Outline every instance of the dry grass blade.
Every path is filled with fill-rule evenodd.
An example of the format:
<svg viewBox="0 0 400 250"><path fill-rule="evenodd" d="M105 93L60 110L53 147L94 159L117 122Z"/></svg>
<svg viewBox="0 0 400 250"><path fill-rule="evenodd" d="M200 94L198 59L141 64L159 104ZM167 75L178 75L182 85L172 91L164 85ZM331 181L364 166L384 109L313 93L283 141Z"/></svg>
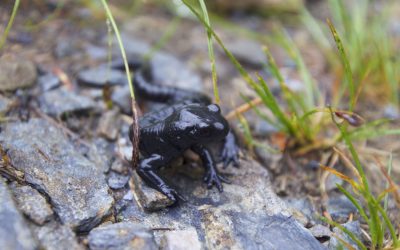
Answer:
<svg viewBox="0 0 400 250"><path fill-rule="evenodd" d="M256 97L248 103L243 104L237 107L233 110L228 113L225 117L225 118L229 120L234 118L238 116L238 115L246 112L251 109L252 109L252 107L260 104L263 103L261 98L260 97Z"/></svg>
<svg viewBox="0 0 400 250"><path fill-rule="evenodd" d="M334 151L339 155L341 160L342 160L344 165L351 170L354 175L357 176L357 180L358 179L360 183L362 179L357 169L351 161L342 151L335 147L334 146Z"/></svg>

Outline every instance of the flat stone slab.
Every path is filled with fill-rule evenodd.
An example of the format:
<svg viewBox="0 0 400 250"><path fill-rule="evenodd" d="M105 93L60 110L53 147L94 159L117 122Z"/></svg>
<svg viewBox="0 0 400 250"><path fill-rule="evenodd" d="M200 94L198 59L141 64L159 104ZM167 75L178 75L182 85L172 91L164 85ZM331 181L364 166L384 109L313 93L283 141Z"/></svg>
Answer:
<svg viewBox="0 0 400 250"><path fill-rule="evenodd" d="M121 222L119 223L102 226L96 228L91 231L88 237L89 245L91 250L155 250L159 249L154 240L153 234L141 225L135 223L127 222Z"/></svg>
<svg viewBox="0 0 400 250"><path fill-rule="evenodd" d="M83 112L91 110L95 108L96 104L91 98L77 94L64 88L60 88L45 92L39 99L41 108L45 113L55 117L58 117L66 113Z"/></svg>
<svg viewBox="0 0 400 250"><path fill-rule="evenodd" d="M32 234L27 225L23 217L17 209L15 205L10 192L3 178L0 176L0 243L1 249L19 249L23 250L27 249L37 249L37 242L33 239Z"/></svg>
<svg viewBox="0 0 400 250"><path fill-rule="evenodd" d="M63 223L79 231L88 231L100 222L103 217L108 215L114 200L108 193L108 188L101 168L97 168L97 165L90 161L82 155L62 132L62 131L45 120L39 119L32 119L26 123L10 123L6 125L2 133L0 133L0 142L3 148L7 153L13 167L25 174L25 181L31 185L37 190L46 195L52 206L53 210Z"/></svg>
<svg viewBox="0 0 400 250"><path fill-rule="evenodd" d="M36 190L29 186L20 186L14 183L11 187L16 202L19 208L28 218L34 222L39 225L43 225L43 224L51 219L53 215L53 211L52 211L50 206L47 202L45 198Z"/></svg>
<svg viewBox="0 0 400 250"><path fill-rule="evenodd" d="M71 228L65 225L61 225L54 221L53 221L41 226L32 226L33 230L39 242L41 249L52 250L82 250L87 249L80 244L79 244L74 232L71 229Z"/></svg>

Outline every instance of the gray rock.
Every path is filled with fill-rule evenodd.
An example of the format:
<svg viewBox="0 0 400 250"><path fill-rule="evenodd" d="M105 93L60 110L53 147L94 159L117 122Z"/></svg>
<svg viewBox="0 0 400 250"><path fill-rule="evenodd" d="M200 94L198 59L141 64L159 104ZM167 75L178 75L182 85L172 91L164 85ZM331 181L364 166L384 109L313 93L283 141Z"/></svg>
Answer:
<svg viewBox="0 0 400 250"><path fill-rule="evenodd" d="M46 73L48 74L43 75L38 78L38 84L43 92L49 91L59 87L61 84L61 82L59 78L55 75L51 73Z"/></svg>
<svg viewBox="0 0 400 250"><path fill-rule="evenodd" d="M126 175L129 173L129 167L127 163L122 161L122 159L118 158L112 163L111 167L111 171L112 170L117 173L121 174Z"/></svg>
<svg viewBox="0 0 400 250"><path fill-rule="evenodd" d="M228 168L222 173L230 178L233 184L224 184L224 192L221 193L214 188L208 190L202 180L204 172L202 166L192 165L175 166L158 171L187 201L174 206L151 213L143 211L143 202L140 197L142 193L153 192L158 195L162 195L154 190L142 191L146 187L138 185L141 180L133 174L131 185L135 202L129 203L124 210L119 213L118 217L122 220L136 221L156 229L165 230L184 230L191 226L195 228L201 242L207 243L203 247L222 249L254 249L263 238L270 239L266 244L274 244L269 241L276 241L274 249L303 249L307 246L311 249L323 249L322 245L313 237L309 231L301 226L291 215L284 202L278 198L272 189L267 170L255 161L243 159L240 163L240 168ZM260 243L259 249L271 249ZM268 237L269 233L274 233L274 239ZM160 199L165 197L159 196Z"/></svg>
<svg viewBox="0 0 400 250"><path fill-rule="evenodd" d="M330 239L330 238L332 234L331 230L328 227L318 224L309 229L313 236L321 241L327 240Z"/></svg>
<svg viewBox="0 0 400 250"><path fill-rule="evenodd" d="M27 123L10 123L5 127L4 132L0 134L0 140L4 150L6 150L12 166L25 174L25 181L47 196L55 212L63 223L79 231L85 231L89 230L100 222L102 218L108 214L113 202L112 197L108 194L108 190L103 173L97 168L95 164L83 156L76 150L74 146L62 132L47 121L39 119L32 119Z"/></svg>
<svg viewBox="0 0 400 250"><path fill-rule="evenodd" d="M57 89L43 93L39 100L41 108L44 112L52 116L59 117L67 113L82 112L88 111L93 109L96 107L96 103L91 99L87 97L76 94L63 88L59 88L61 89Z"/></svg>
<svg viewBox="0 0 400 250"><path fill-rule="evenodd" d="M137 174L135 171L132 173L132 177L130 182L130 186L136 194L141 207L142 207L147 211L156 211L164 208L173 204L174 203L170 200L164 195L154 189L147 186Z"/></svg>
<svg viewBox="0 0 400 250"><path fill-rule="evenodd" d="M85 47L85 51L87 55L91 58L96 60L99 59L106 59L108 55L108 51L107 49L103 47L99 47L94 45L88 45Z"/></svg>
<svg viewBox="0 0 400 250"><path fill-rule="evenodd" d="M342 185L344 181L340 178L333 174L329 174L325 182L325 187L327 192L338 189L337 188L337 185Z"/></svg>
<svg viewBox="0 0 400 250"><path fill-rule="evenodd" d="M362 239L362 233L360 223L357 221L353 221L345 223L341 226L343 226L348 230L351 232L360 240ZM348 243L355 249L360 249L356 243L345 233L340 229L336 227L334 228L333 229L333 233L338 237ZM335 250L340 248L338 247L344 245L335 237L331 237L330 241L329 242L329 249Z"/></svg>
<svg viewBox="0 0 400 250"><path fill-rule="evenodd" d="M153 234L142 226L141 225L129 222L123 222L114 224L98 227L94 229L90 232L88 238L90 250L125 250L123 249L130 250L136 249L145 250L154 250L158 249L158 248L154 240Z"/></svg>
<svg viewBox="0 0 400 250"><path fill-rule="evenodd" d="M134 58L141 57L147 53L151 50L151 46L149 44L142 40L137 39L131 36L126 33L122 33L121 36L124 46L128 58ZM114 40L113 44L114 46L114 50L115 54L120 55L120 49L118 46L118 41Z"/></svg>
<svg viewBox="0 0 400 250"><path fill-rule="evenodd" d="M261 119L257 119L257 121L254 126L253 134L254 136L263 137L269 136L274 133L278 132L277 128L275 127L267 121Z"/></svg>
<svg viewBox="0 0 400 250"><path fill-rule="evenodd" d="M211 209L205 212L203 219L206 230L206 244L209 249L300 249L323 249L320 243L292 217L279 214L273 215L227 211L219 211L215 209Z"/></svg>
<svg viewBox="0 0 400 250"><path fill-rule="evenodd" d="M265 55L261 48L261 45L257 42L251 40L239 39L235 39L235 40L228 42L230 40L227 40L226 46L229 51L241 62L256 67L262 67L264 62L265 64L267 60Z"/></svg>
<svg viewBox="0 0 400 250"><path fill-rule="evenodd" d="M0 118L3 114L4 116L9 110L11 106L12 102L9 98L3 97L5 96L0 95Z"/></svg>
<svg viewBox="0 0 400 250"><path fill-rule="evenodd" d="M132 112L131 103L131 99L129 87L127 84L123 86L117 86L115 90L113 92L111 98L112 102L119 107L124 114L131 114Z"/></svg>
<svg viewBox="0 0 400 250"><path fill-rule="evenodd" d="M152 71L153 78L153 82L162 85L166 86L170 86L196 91L203 91L204 87L200 77L194 72L187 67L184 63L180 61L175 57L171 55L164 53L156 53L150 62Z"/></svg>
<svg viewBox="0 0 400 250"><path fill-rule="evenodd" d="M73 231L67 226L58 224L58 223L53 221L42 226L33 226L32 228L39 242L41 249L52 250L81 250L86 249L80 244L79 244L77 239Z"/></svg>
<svg viewBox="0 0 400 250"><path fill-rule="evenodd" d="M114 108L114 109L106 111L101 117L99 121L99 124L97 130L98 134L103 137L107 139L112 141L116 140L118 135L121 124L120 114L118 108Z"/></svg>
<svg viewBox="0 0 400 250"><path fill-rule="evenodd" d="M28 218L34 222L39 225L43 225L47 221L51 219L53 215L51 208L44 197L37 191L29 186L20 186L16 184L11 186L18 207Z"/></svg>
<svg viewBox="0 0 400 250"><path fill-rule="evenodd" d="M124 175L119 174L114 172L110 172L109 176L107 181L110 188L115 189L119 189L124 188L127 183L128 183L130 176Z"/></svg>
<svg viewBox="0 0 400 250"><path fill-rule="evenodd" d="M84 155L87 155L87 157L90 161L94 162L98 170L99 170L104 173L108 172L112 163L114 159L114 144L111 143L104 139L99 137L93 140L90 148L85 148L86 151L83 151Z"/></svg>
<svg viewBox="0 0 400 250"><path fill-rule="evenodd" d="M23 217L19 212L16 207L10 193L4 180L1 176L0 179L0 233L0 245L2 249L37 249L37 242L33 239L32 234L27 225Z"/></svg>
<svg viewBox="0 0 400 250"><path fill-rule="evenodd" d="M308 198L290 198L285 200L289 208L295 219L296 219L306 227L309 227L315 224L314 218L316 213L317 215L318 213L311 202Z"/></svg>
<svg viewBox="0 0 400 250"><path fill-rule="evenodd" d="M357 215L358 213L357 208L352 204L350 200L349 200L343 195L339 195L341 196L334 197L330 197L328 203L327 210L328 212L331 216L334 221L341 223L343 223L347 221L350 214Z"/></svg>
<svg viewBox="0 0 400 250"><path fill-rule="evenodd" d="M166 231L161 241L161 249L164 250L185 250L189 249L194 250L200 250L202 249L202 245L200 241L199 240L197 232L194 227L193 229L193 227L183 230Z"/></svg>
<svg viewBox="0 0 400 250"><path fill-rule="evenodd" d="M87 69L79 72L77 76L78 83L81 85L93 87L97 87L101 88L107 85L117 85L126 83L126 75L121 71L112 69L105 66L99 66L101 67Z"/></svg>
<svg viewBox="0 0 400 250"><path fill-rule="evenodd" d="M18 58L14 56L4 56L0 58L0 91L13 91L19 88L24 88L32 86L35 82L37 77L37 73L35 65L31 61L24 58Z"/></svg>

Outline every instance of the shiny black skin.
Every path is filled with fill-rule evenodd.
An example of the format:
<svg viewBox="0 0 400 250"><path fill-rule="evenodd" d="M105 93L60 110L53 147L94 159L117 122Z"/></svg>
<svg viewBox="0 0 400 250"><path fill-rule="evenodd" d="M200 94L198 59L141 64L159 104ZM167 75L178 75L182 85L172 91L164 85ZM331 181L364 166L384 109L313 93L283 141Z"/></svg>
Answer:
<svg viewBox="0 0 400 250"><path fill-rule="evenodd" d="M223 191L222 182L229 183L229 181L218 173L216 167L216 162L207 146L211 142L224 141L221 156L225 168L231 163L238 167L238 148L235 137L230 128L228 123L222 115L219 106L211 103L210 99L202 93L158 85L151 83L151 73L149 69L138 64L131 64L136 70L133 81L136 93L142 98L158 102L171 103L166 108L146 114L139 119L139 149L143 157L135 170L147 184L166 195L171 200L175 202L179 199L184 200L173 188L169 187L157 173L158 169L167 165L174 159L180 156L185 150L190 149L199 155L203 163L205 170L204 180L210 189L215 184L219 191Z"/></svg>

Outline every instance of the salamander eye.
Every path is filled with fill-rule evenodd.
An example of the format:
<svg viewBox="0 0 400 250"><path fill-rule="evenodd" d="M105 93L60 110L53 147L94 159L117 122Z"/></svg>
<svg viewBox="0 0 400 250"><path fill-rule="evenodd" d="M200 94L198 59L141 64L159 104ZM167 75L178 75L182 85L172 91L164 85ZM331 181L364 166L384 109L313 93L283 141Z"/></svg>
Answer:
<svg viewBox="0 0 400 250"><path fill-rule="evenodd" d="M212 132L212 127L205 123L200 123L198 127L199 133L200 136L205 137L210 136Z"/></svg>
<svg viewBox="0 0 400 250"><path fill-rule="evenodd" d="M220 107L218 105L214 104L211 104L207 106L208 110L211 112L216 113L220 113Z"/></svg>

